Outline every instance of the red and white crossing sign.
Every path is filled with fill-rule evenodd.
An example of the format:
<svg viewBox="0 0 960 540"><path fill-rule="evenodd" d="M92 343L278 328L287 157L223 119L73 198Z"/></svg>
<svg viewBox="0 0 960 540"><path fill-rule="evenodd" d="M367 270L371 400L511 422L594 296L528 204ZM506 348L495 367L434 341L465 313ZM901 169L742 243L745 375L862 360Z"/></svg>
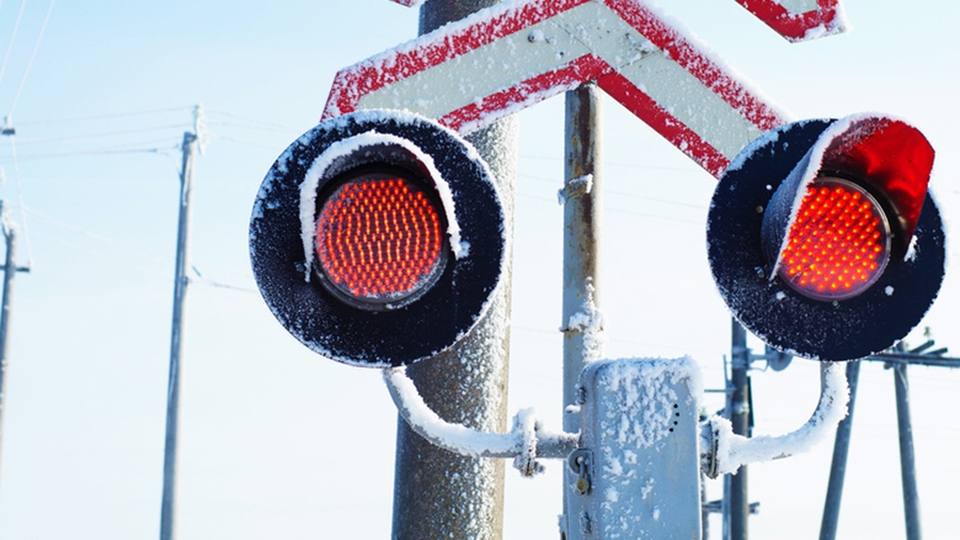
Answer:
<svg viewBox="0 0 960 540"><path fill-rule="evenodd" d="M791 42L803 41L845 32L845 23L839 4L839 0L734 0L741 5ZM392 0L393 2L410 7L420 5L424 0Z"/></svg>
<svg viewBox="0 0 960 540"><path fill-rule="evenodd" d="M734 0L745 8L789 41L796 42L842 33L847 28L838 0Z"/></svg>
<svg viewBox="0 0 960 540"><path fill-rule="evenodd" d="M720 175L741 149L765 131L786 123L785 116L746 86L717 61L701 51L700 45L667 23L638 0L519 0L496 5L338 72L323 115L323 120L361 109L406 109L426 116L465 134L521 109L593 80L605 91L716 177Z"/></svg>

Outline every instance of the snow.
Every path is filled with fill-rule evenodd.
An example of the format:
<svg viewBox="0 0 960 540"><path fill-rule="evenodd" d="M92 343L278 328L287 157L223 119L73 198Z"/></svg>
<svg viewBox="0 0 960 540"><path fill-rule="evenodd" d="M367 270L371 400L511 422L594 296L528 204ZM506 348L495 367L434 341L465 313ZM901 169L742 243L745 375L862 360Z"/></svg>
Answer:
<svg viewBox="0 0 960 540"><path fill-rule="evenodd" d="M631 359L612 361L610 366L602 371L597 380L597 389L606 396L617 396L617 409L623 412L615 418L606 418L604 429L612 430L618 445L618 451L649 448L669 434L673 419L673 406L680 396L670 387L685 382L690 396L699 401L703 394L703 385L699 366L689 356L677 359L646 359L641 362ZM617 459L604 459L608 466L607 472L615 477L622 468Z"/></svg>
<svg viewBox="0 0 960 540"><path fill-rule="evenodd" d="M828 24L822 23L814 27L807 29L803 37L799 39L788 39L793 42L811 40L832 35L853 31L853 27L847 17L842 3L837 2L835 6L835 18Z"/></svg>
<svg viewBox="0 0 960 540"><path fill-rule="evenodd" d="M504 434L484 432L448 422L439 417L425 402L411 379L406 376L406 368L383 369L383 376L399 413L414 431L436 445L465 456L476 457L515 457L514 466L525 476L532 476L543 471L543 467L535 460L539 454L549 457L564 457L577 446L578 434L550 432L544 429L534 408L523 409L516 414L511 431Z"/></svg>
<svg viewBox="0 0 960 540"><path fill-rule="evenodd" d="M914 261L916 257L918 249L917 248L917 237L915 234L911 239L907 250L905 254L903 259L905 262L910 261Z"/></svg>
<svg viewBox="0 0 960 540"><path fill-rule="evenodd" d="M389 388L400 413L414 430L435 444L463 455L476 457L483 456L510 456L520 454L525 445L526 439L516 429L506 434L487 433L468 428L462 425L446 422L427 406L411 379L407 377L405 368L383 369L383 377ZM520 428L529 427L529 422L525 422ZM528 420L529 415L523 417Z"/></svg>
<svg viewBox="0 0 960 540"><path fill-rule="evenodd" d="M820 402L817 409L806 424L793 432L778 436L762 436L750 438L734 434L729 420L716 416L711 417L705 424L712 429L715 445L717 470L719 474L735 473L742 465L787 457L808 451L832 435L838 423L846 416L849 393L845 373L845 363L823 363L821 373L822 385ZM711 444L702 444L702 448L710 448Z"/></svg>
<svg viewBox="0 0 960 540"><path fill-rule="evenodd" d="M316 231L315 219L317 190L331 166L341 158L349 156L371 146L382 145L399 146L409 152L426 167L441 199L448 222L447 234L450 240L450 245L455 257L461 259L469 255L469 243L460 240L460 228L457 222L453 197L449 186L436 168L433 159L408 140L389 134L383 134L373 130L333 143L311 164L300 185L300 204L301 238L305 255L304 276L306 281L310 281L314 256L314 238ZM363 115L379 114L377 111L363 111Z"/></svg>
<svg viewBox="0 0 960 540"><path fill-rule="evenodd" d="M740 170L746 162L753 154L756 150L768 144L772 144L778 141L780 136L780 132L776 130L772 130L766 132L748 144L731 162L725 170L725 175L735 171ZM772 189L772 186L767 185L767 190Z"/></svg>
<svg viewBox="0 0 960 540"><path fill-rule="evenodd" d="M557 196L559 205L563 205L569 199L575 196L589 194L593 188L594 178L592 174L588 174L569 180L562 189L558 190Z"/></svg>
<svg viewBox="0 0 960 540"><path fill-rule="evenodd" d="M459 72L450 72L443 65L462 61L461 69L489 73L509 73L516 68L517 57L531 59L530 68L538 64L537 55L520 54L517 41L536 43L570 42L573 50L562 47L555 49L554 70L588 52L609 63L613 70L624 74L633 69L631 81L646 93L643 83L635 80L642 57L660 53L675 69L690 71L683 76L687 83L666 83L657 86L682 86L667 90L669 103L661 103L666 110L675 115L673 99L691 90L714 94L730 83L740 88L737 96L727 96L740 104L732 104L731 118L743 122L751 116L752 102L762 104L765 128L781 123L790 117L705 45L650 2L638 2L637 6L607 0L588 2L537 0L506 0L356 64L335 81L324 114L326 119L345 113L340 107L365 107L413 108L455 126L462 133L470 133L502 117L513 114L545 99L576 87L582 82L564 77L555 78L550 88L541 88L532 78L534 71L520 77L465 82ZM694 131L707 130L712 145L720 144L722 152L729 158L759 132L749 127L746 136L725 134L694 113L695 107L679 118L681 122L695 122ZM643 32L637 18L666 28L672 44L680 44L681 50L660 50ZM458 115L452 119L445 116L469 104L481 105L488 96L508 94L513 96L493 105L491 101L468 117ZM501 36L490 33L490 28L508 26L521 19L536 27ZM614 47L608 36L624 32L634 46L624 51ZM450 85L457 99L445 95L427 100L419 96L431 94L438 84ZM711 68L715 65L720 76L720 81L709 82L696 79L694 73ZM688 49L696 52L698 59L684 68L677 63ZM576 11L587 21L576 24L566 20L566 15ZM687 141L674 141L686 153L694 152ZM618 29L609 28L606 21L617 16ZM605 12L604 18L583 15L597 10ZM546 28L559 27L561 37L553 36ZM370 84L356 82L357 75L365 77ZM479 49L499 51L475 55ZM484 36L499 36L489 43ZM472 50L461 50L468 41ZM504 63L503 56L511 57L510 63ZM725 111L731 106L716 104ZM433 71L436 75L426 76L425 71ZM712 141L718 136L723 142Z"/></svg>
<svg viewBox="0 0 960 540"><path fill-rule="evenodd" d="M585 294L579 311L571 315L565 328L561 328L561 331L573 331L582 333L583 351L584 364L598 361L602 357L605 340L603 329L603 316L596 302L596 290L590 277L585 284Z"/></svg>

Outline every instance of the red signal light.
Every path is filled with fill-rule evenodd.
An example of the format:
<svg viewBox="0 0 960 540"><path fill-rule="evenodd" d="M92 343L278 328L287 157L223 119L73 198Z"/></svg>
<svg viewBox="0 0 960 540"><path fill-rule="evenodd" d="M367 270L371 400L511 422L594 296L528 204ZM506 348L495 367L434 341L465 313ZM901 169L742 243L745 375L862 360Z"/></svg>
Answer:
<svg viewBox="0 0 960 540"><path fill-rule="evenodd" d="M809 185L787 235L787 241L781 252L777 267L779 276L798 292L816 300L841 300L855 296L871 286L883 272L890 258L891 232L889 223L877 200L857 184L840 178L820 177Z"/></svg>
<svg viewBox="0 0 960 540"><path fill-rule="evenodd" d="M359 307L375 310L402 305L416 299L431 286L442 272L446 262L443 213L438 209L438 203L414 182L402 175L375 172L360 175L341 184L324 200L316 221L316 251L324 283L333 294Z"/></svg>
<svg viewBox="0 0 960 540"><path fill-rule="evenodd" d="M293 142L271 167L258 192L250 223L250 256L255 278L265 303L287 331L312 350L328 358L353 365L382 367L408 365L452 347L470 331L489 309L503 273L507 242L503 206L489 169L471 145L454 132L430 120L404 111L362 110L321 123Z"/></svg>
<svg viewBox="0 0 960 540"><path fill-rule="evenodd" d="M886 116L862 114L838 120L824 119L803 120L777 128L746 147L722 176L712 199L707 231L710 267L721 295L739 322L774 348L796 355L828 361L862 358L891 346L918 324L937 295L944 273L945 237L939 212L927 189L935 151L920 131L903 121Z"/></svg>

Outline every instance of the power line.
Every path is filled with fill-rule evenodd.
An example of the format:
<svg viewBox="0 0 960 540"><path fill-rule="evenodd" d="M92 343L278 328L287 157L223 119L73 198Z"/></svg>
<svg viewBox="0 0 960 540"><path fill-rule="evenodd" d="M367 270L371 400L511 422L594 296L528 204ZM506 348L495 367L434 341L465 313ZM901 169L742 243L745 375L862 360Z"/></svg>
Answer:
<svg viewBox="0 0 960 540"><path fill-rule="evenodd" d="M282 124L260 120L253 118L224 111L204 108L205 112L214 114L245 121L250 122L255 125L262 126L262 128L267 128L279 130L285 130L297 132L303 130Z"/></svg>
<svg viewBox="0 0 960 540"><path fill-rule="evenodd" d="M35 161L40 160L75 156L104 155L141 154L152 154L165 155L178 149L175 145L157 147L157 146L138 148L108 148L85 150L46 153L28 154L19 158L19 161Z"/></svg>
<svg viewBox="0 0 960 540"><path fill-rule="evenodd" d="M20 210L29 213L53 225L62 229L75 232L90 238L112 246L126 252L143 258L159 265L164 265L169 262L168 258L155 254L134 248L122 242L100 234L92 232L75 225L64 222L37 210L27 207Z"/></svg>
<svg viewBox="0 0 960 540"><path fill-rule="evenodd" d="M108 132L97 133L69 136L45 139L21 140L19 142L20 146L36 144L57 143L75 141L80 141L141 133L145 133L173 129L182 129L190 125L181 122L177 124L171 124L153 127L132 129Z"/></svg>
<svg viewBox="0 0 960 540"><path fill-rule="evenodd" d="M192 110L193 106L183 106L178 107L119 113L113 113L73 117L38 120L23 122L18 122L19 125L31 125L54 124L77 122L87 122L93 120L98 120L124 118L176 112L181 112L187 110Z"/></svg>
<svg viewBox="0 0 960 540"><path fill-rule="evenodd" d="M6 117L8 122L11 121L13 112L21 94L43 36L53 8L56 0L51 0L49 5L31 54L24 72L19 86Z"/></svg>
<svg viewBox="0 0 960 540"><path fill-rule="evenodd" d="M25 5L26 0L22 0L19 10L4 57L2 64L0 67L0 79L1 81L5 71L18 31Z"/></svg>

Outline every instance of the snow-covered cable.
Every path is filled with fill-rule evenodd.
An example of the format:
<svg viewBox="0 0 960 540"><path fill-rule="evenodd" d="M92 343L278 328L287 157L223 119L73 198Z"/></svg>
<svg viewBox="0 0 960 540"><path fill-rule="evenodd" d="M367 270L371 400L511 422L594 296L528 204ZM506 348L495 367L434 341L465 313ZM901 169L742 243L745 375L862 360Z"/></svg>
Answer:
<svg viewBox="0 0 960 540"><path fill-rule="evenodd" d="M383 369L383 376L391 396L401 416L414 431L435 445L462 455L474 457L515 458L515 465L525 476L531 476L542 469L535 461L535 457L564 458L577 447L579 435L568 433L554 433L544 430L533 409L526 409L519 412L514 419L514 425L510 432L504 434L483 432L443 420L423 401L412 380L407 377L403 367Z"/></svg>
<svg viewBox="0 0 960 540"><path fill-rule="evenodd" d="M751 463L783 458L808 451L833 433L838 423L846 416L849 391L844 370L845 362L822 362L821 367L821 394L817 409L805 425L793 432L778 436L764 436L749 438L734 434L729 420L716 416L709 418L703 425L701 446L702 460L706 473L712 477L721 474L734 473L743 465Z"/></svg>

